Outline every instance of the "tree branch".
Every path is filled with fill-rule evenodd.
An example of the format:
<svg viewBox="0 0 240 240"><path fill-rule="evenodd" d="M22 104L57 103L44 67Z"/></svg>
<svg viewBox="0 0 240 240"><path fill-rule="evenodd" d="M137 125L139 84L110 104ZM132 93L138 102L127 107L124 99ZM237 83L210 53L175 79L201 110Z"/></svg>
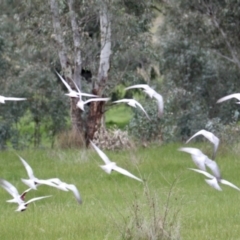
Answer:
<svg viewBox="0 0 240 240"><path fill-rule="evenodd" d="M228 39L227 35L221 27L218 20L217 21L216 14L217 16L216 11L209 1L207 4L205 1L202 1L202 3L206 9L206 13L210 18L213 24L220 33L221 34L223 39L225 42L227 48L231 55L231 58L224 55L218 52L215 52L219 55L227 60L236 64L239 69L240 69L240 62L236 54L236 52L234 48L232 46L229 40Z"/></svg>
<svg viewBox="0 0 240 240"><path fill-rule="evenodd" d="M220 27L219 23L216 18L215 16L211 18L213 23L214 23L215 27L218 29L222 36L230 53L232 57L232 60L238 67L240 70L240 62L235 53L236 53L236 52L229 41L226 34L222 28Z"/></svg>
<svg viewBox="0 0 240 240"><path fill-rule="evenodd" d="M225 59L229 61L234 63L235 64L236 64L235 60L225 55L224 55L221 53L217 51L215 51L216 54Z"/></svg>

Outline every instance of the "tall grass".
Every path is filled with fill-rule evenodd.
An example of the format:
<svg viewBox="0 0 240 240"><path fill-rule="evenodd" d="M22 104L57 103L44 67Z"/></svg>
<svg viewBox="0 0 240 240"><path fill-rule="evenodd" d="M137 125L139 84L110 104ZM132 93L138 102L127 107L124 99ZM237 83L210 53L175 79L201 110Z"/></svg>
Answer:
<svg viewBox="0 0 240 240"><path fill-rule="evenodd" d="M75 184L78 188L83 199L83 204L79 205L71 192L65 192L45 186L39 186L38 191L30 191L27 195L27 199L39 196L52 195L52 197L30 204L24 213L15 213L16 205L4 202L11 197L4 189L0 187L0 223L1 227L0 239L37 239L111 239L224 239L239 239L240 233L240 218L239 207L240 193L230 187L222 186L223 191L219 192L211 188L206 184L202 175L189 171L187 167L194 167L192 160L187 154L177 151L180 146L176 144L157 147L141 148L131 151L106 152L111 160L116 162L120 166L127 169L134 174L144 179L144 184L114 172L109 176L98 166L104 164L94 151L88 150L30 150L18 152L32 167L36 176L43 179L57 177L66 182ZM13 151L0 152L0 177L6 179L17 187L20 192L26 189L20 179L28 177L24 167ZM237 155L221 149L216 157L224 178L240 186L239 169L240 161ZM199 145L192 145L200 148L207 152L211 150L205 144Z"/></svg>
<svg viewBox="0 0 240 240"><path fill-rule="evenodd" d="M145 187L144 196L140 200L137 195L133 202L129 207L129 216L123 217L125 225L121 232L122 239L153 239L151 240L157 239L161 240L180 239L180 224L178 214L179 210L173 208L170 203L171 198L174 193L173 191L174 183L177 181L174 181L168 193L168 197L165 203L160 201L161 198L155 192L151 192L147 185ZM123 224L119 224L120 227Z"/></svg>

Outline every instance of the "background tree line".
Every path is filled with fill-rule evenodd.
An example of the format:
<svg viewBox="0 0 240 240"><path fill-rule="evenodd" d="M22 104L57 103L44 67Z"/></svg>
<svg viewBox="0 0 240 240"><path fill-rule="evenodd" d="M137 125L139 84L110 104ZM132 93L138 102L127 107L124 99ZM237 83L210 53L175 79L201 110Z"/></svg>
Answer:
<svg viewBox="0 0 240 240"><path fill-rule="evenodd" d="M239 117L239 109L237 105L230 101L220 105L215 104L220 97L239 91L239 66L240 54L239 36L239 2L234 0L230 1L204 1L168 1L163 3L164 7L162 11L164 16L164 22L159 32L160 37L159 46L161 67L161 71L164 77L167 88L179 89L174 106L174 113L179 129L179 133L183 138L188 136L202 128L209 128L209 130L217 131L219 123L228 124L232 122L237 122Z"/></svg>
<svg viewBox="0 0 240 240"><path fill-rule="evenodd" d="M184 139L202 127L216 132L221 125L238 121L239 114L237 105L227 102L218 106L215 101L224 95L239 91L238 83L240 66L239 53L239 1L185 1L181 0L155 1L94 0L90 1L61 1L49 0L48 3L37 0L31 2L27 1L13 1L3 1L0 11L0 83L1 95L8 96L27 97L29 101L18 103L8 103L0 106L1 113L0 130L0 147L5 148L9 143L16 147L24 147L30 145L39 146L42 138L50 138L53 146L56 135L66 129L77 132L77 136L82 136L84 142L91 138L95 130L90 134L89 122L99 127L104 106L87 107L85 113L75 108L75 100L70 101L63 93L67 91L54 72L56 68L70 83L73 78L83 92L95 92L102 96L112 96L120 84L127 85L147 82L162 94L165 100L165 117L159 121L156 116L155 104L146 99L144 106L153 120L150 125L136 110L129 126L130 132L136 136L145 136L146 140L162 138L169 141ZM110 42L109 68L104 72L101 63L101 54L106 43ZM105 13L108 22L107 27L111 32L110 37L104 36L101 21ZM161 20L158 24L158 32L154 35L156 42L152 38L152 24L158 16ZM140 68L149 73L145 78L136 71ZM159 68L161 76L156 76L152 63ZM97 113L92 109L98 109L99 119L91 120ZM59 29L54 25L54 15Z"/></svg>

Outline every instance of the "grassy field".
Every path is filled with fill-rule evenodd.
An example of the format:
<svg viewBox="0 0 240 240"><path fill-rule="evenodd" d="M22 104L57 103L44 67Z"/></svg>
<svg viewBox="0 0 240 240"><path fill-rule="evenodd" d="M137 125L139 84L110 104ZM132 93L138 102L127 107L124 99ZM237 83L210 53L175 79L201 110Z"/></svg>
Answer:
<svg viewBox="0 0 240 240"><path fill-rule="evenodd" d="M53 197L30 204L25 212L19 213L15 211L17 205L4 202L11 197L4 189L0 187L0 223L1 227L0 239L36 240L79 239L157 239L148 237L163 227L168 231L173 232L172 239L235 239L240 239L240 213L239 208L240 192L223 185L223 191L219 192L209 187L205 182L203 176L186 169L195 166L188 154L177 151L180 145L165 145L120 152L107 152L108 156L122 167L127 169L134 174L144 179L144 184L114 172L108 176L99 166L103 162L93 150L71 150L67 151L55 150L30 150L17 153L23 157L33 168L36 177L45 179L55 177L59 177L62 181L75 184L81 193L83 204L79 205L71 192L65 192L45 186L40 186L37 191L30 191L25 199L40 196L51 195ZM26 172L20 161L13 151L0 152L0 161L1 177L7 180L16 186L20 192L26 189L20 178L27 178ZM237 154L221 148L217 158L223 177L239 186L240 186L239 171L240 160ZM196 145L209 154L211 149L204 144Z"/></svg>

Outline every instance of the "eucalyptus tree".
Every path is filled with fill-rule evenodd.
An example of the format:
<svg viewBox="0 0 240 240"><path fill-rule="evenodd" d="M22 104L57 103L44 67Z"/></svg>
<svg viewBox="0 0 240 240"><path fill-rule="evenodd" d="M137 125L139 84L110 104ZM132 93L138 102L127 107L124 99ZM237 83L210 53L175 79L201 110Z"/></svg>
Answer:
<svg viewBox="0 0 240 240"><path fill-rule="evenodd" d="M63 119L68 116L66 104L71 104L70 112L72 128L87 140L92 138L99 125L104 112L104 103L93 103L83 112L76 107L76 99L68 99L63 93L66 90L55 74L55 69L74 87L72 79L82 91L96 93L101 96L110 96L118 84L124 82L138 83L139 77L135 70L139 66L146 68L155 54L151 46L151 35L149 31L153 14L151 8L151 1L127 1L116 0L110 1L93 0L89 1L59 1L49 0L48 4L39 0L31 1L4 1L0 10L0 20L1 36L6 40L5 57L13 67L8 69L9 83L19 86L18 93L25 93L24 97L31 99L24 108L22 115L29 110L36 126L35 134L39 126L46 125L50 128L58 125L58 119ZM55 117L51 117L51 111L56 113ZM55 133L58 128L50 130ZM62 98L58 95L62 90ZM61 128L65 125L61 121ZM35 139L37 144L40 140ZM53 94L56 90L57 94Z"/></svg>
<svg viewBox="0 0 240 240"><path fill-rule="evenodd" d="M68 0L64 10L67 12L62 12L62 8L56 0L50 0L54 35L57 45L58 53L62 69L62 73L70 85L74 81L81 90L83 87L83 80L80 73L87 69L93 76L91 85L88 89L94 94L100 96L104 96L109 95L114 87L119 84L126 72L135 68L132 65L136 66L143 61L147 61L148 56L142 56L150 38L148 32L153 14L150 10L150 2L141 1L136 4L134 1L116 1L100 0L77 3L72 0ZM105 102L92 102L86 114L82 119L83 112L76 106L78 99L71 98L71 109L72 129L80 134L84 135L87 145L99 127L104 112ZM121 73L119 78L116 73ZM113 66L110 73L110 65Z"/></svg>

